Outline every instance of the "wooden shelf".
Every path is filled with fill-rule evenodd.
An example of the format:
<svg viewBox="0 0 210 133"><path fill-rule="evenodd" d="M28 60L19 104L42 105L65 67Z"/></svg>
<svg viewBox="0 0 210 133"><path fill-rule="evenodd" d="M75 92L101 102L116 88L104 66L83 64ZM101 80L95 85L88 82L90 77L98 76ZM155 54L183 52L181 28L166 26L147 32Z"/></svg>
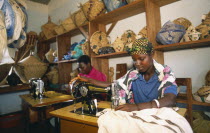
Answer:
<svg viewBox="0 0 210 133"><path fill-rule="evenodd" d="M77 59L72 59L70 60L66 60L58 61L58 63L70 63L77 62Z"/></svg>
<svg viewBox="0 0 210 133"><path fill-rule="evenodd" d="M93 56L93 58L107 58L107 59L111 58L115 58L120 57L129 56L127 52L123 51L124 52L119 52L107 54L99 55Z"/></svg>
<svg viewBox="0 0 210 133"><path fill-rule="evenodd" d="M184 50L182 49L192 49L206 47L210 47L210 39L204 39L202 40L195 41L185 42L172 44L166 45L159 45L155 47L155 50L162 51L166 52L167 51Z"/></svg>
<svg viewBox="0 0 210 133"><path fill-rule="evenodd" d="M14 92L26 90L29 90L30 88L28 84L23 84L15 86L4 85L0 86L0 94Z"/></svg>
<svg viewBox="0 0 210 133"><path fill-rule="evenodd" d="M145 12L145 4L144 0L139 0L135 1L127 5L121 7L105 14L103 14L97 17L97 18L91 21L102 24L108 24L124 19L138 14L141 13ZM160 7L177 1L179 0L155 0L155 1Z"/></svg>

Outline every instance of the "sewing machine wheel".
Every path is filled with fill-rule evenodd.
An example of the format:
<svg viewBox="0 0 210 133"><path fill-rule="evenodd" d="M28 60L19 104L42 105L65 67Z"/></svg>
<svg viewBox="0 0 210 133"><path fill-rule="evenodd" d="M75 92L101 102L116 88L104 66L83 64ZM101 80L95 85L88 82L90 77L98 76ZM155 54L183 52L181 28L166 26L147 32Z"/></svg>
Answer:
<svg viewBox="0 0 210 133"><path fill-rule="evenodd" d="M88 88L85 86L81 86L79 89L81 94L83 97L87 96L88 92Z"/></svg>

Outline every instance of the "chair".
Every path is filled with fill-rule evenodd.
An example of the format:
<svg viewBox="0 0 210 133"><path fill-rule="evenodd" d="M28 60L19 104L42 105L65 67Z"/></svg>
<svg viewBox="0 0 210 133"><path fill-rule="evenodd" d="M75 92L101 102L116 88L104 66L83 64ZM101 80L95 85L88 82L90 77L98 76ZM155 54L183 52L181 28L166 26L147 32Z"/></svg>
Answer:
<svg viewBox="0 0 210 133"><path fill-rule="evenodd" d="M187 104L187 116L186 116L188 121L192 127L193 122L192 109L193 102L192 93L192 87L191 78L176 78L176 82L179 88L181 86L186 86L186 93L181 93L179 92L177 96L176 101L178 103L183 103Z"/></svg>

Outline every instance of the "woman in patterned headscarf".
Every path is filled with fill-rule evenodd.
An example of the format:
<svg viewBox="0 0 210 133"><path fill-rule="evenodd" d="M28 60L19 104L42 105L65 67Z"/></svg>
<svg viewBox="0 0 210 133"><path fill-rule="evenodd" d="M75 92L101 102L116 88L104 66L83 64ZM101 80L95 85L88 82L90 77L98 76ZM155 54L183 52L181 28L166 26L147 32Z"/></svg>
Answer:
<svg viewBox="0 0 210 133"><path fill-rule="evenodd" d="M129 53L132 57L135 68L130 70L121 78L117 80L120 90L119 89L120 101L121 105L116 108L116 110L121 110L130 112L131 111L140 110L148 108L152 108L169 107L174 105L177 93L177 86L175 82L175 78L173 73L168 66L164 66L156 62L153 58L154 52L152 44L146 38L136 39L133 44L131 49L129 49ZM85 79L94 84L105 87L112 84L110 83L106 83L96 82L92 80Z"/></svg>

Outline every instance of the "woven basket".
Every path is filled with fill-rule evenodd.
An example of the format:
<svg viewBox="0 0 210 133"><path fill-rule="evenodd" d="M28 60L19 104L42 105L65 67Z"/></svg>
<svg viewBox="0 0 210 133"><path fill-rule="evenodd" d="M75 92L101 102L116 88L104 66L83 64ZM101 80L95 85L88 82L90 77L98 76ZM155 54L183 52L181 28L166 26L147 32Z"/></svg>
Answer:
<svg viewBox="0 0 210 133"><path fill-rule="evenodd" d="M55 58L53 55L54 52L56 52L52 49L50 49L45 55L46 59L51 63L54 62L54 58Z"/></svg>
<svg viewBox="0 0 210 133"><path fill-rule="evenodd" d="M125 44L124 50L125 49L126 51L126 48L132 48L132 45L133 43L136 39L136 34L131 30L127 30L127 32L126 30L122 36L121 35L121 39Z"/></svg>
<svg viewBox="0 0 210 133"><path fill-rule="evenodd" d="M16 65L15 64L15 69L14 69L17 74L20 78L23 83L29 83L29 80L32 78L41 78L45 73L47 69L48 65L42 62L37 58L32 55L29 55L29 56L22 60Z"/></svg>
<svg viewBox="0 0 210 133"><path fill-rule="evenodd" d="M89 49L88 45L89 47L89 42L87 40L86 42L82 44L82 50L84 55L89 55Z"/></svg>
<svg viewBox="0 0 210 133"><path fill-rule="evenodd" d="M50 83L55 84L59 83L58 82L58 76L59 78L58 71L58 70L55 66L51 71L46 74L47 78L49 79Z"/></svg>
<svg viewBox="0 0 210 133"><path fill-rule="evenodd" d="M47 39L44 34L43 31L39 33L38 40L41 41L46 40Z"/></svg>
<svg viewBox="0 0 210 133"><path fill-rule="evenodd" d="M55 23L51 22L51 19L49 15L48 20L49 21L45 24L41 26L41 28L46 38L49 39L55 36L56 36L56 31L55 33L54 29L57 25Z"/></svg>
<svg viewBox="0 0 210 133"><path fill-rule="evenodd" d="M88 21L88 20L85 15L83 11L82 10L81 8L80 10L79 10L72 14L71 18L72 18L74 24L78 27L83 25L87 23Z"/></svg>
<svg viewBox="0 0 210 133"><path fill-rule="evenodd" d="M187 28L193 24L187 19L182 17L176 19L172 22L179 25L182 25L186 28L184 29L189 29Z"/></svg>
<svg viewBox="0 0 210 133"><path fill-rule="evenodd" d="M207 103L210 103L210 101L206 100L207 96L199 96L196 92L195 94L194 92L193 97L196 101Z"/></svg>
<svg viewBox="0 0 210 133"><path fill-rule="evenodd" d="M115 41L113 42L112 47L114 48L115 52L122 52L124 49L124 45L125 47L124 41L121 40L121 38L117 37Z"/></svg>
<svg viewBox="0 0 210 133"><path fill-rule="evenodd" d="M202 25L197 26L196 29L198 31L201 33L201 39L206 39L210 38L210 26L208 25L200 24Z"/></svg>
<svg viewBox="0 0 210 133"><path fill-rule="evenodd" d="M98 16L105 13L106 10L105 9L104 3L102 1L96 0L89 0L89 1L82 5L81 4L81 9L82 9L86 17L86 19L87 17L89 21L94 19Z"/></svg>
<svg viewBox="0 0 210 133"><path fill-rule="evenodd" d="M67 18L61 23L61 24L67 32L68 31L69 31L75 28L76 28L76 27L71 17L71 16Z"/></svg>
<svg viewBox="0 0 210 133"><path fill-rule="evenodd" d="M0 64L0 85L2 85L6 83L6 79L8 75L10 70L11 70L12 64Z"/></svg>
<svg viewBox="0 0 210 133"><path fill-rule="evenodd" d="M206 75L205 80L205 84L206 86L210 86L210 69Z"/></svg>
<svg viewBox="0 0 210 133"><path fill-rule="evenodd" d="M147 27L145 26L144 28L139 31L138 36L141 38L147 38Z"/></svg>
<svg viewBox="0 0 210 133"><path fill-rule="evenodd" d="M94 32L90 39L90 46L94 53L98 54L98 50L102 47L110 46L109 41L108 41L106 33L100 31L96 31L95 34Z"/></svg>
<svg viewBox="0 0 210 133"><path fill-rule="evenodd" d="M61 26L61 21L59 21L59 25L54 28L55 33L58 35L60 35L66 32L66 31L62 25Z"/></svg>
<svg viewBox="0 0 210 133"><path fill-rule="evenodd" d="M206 95L210 94L210 86L204 86L200 88L197 92L199 96L208 96Z"/></svg>

